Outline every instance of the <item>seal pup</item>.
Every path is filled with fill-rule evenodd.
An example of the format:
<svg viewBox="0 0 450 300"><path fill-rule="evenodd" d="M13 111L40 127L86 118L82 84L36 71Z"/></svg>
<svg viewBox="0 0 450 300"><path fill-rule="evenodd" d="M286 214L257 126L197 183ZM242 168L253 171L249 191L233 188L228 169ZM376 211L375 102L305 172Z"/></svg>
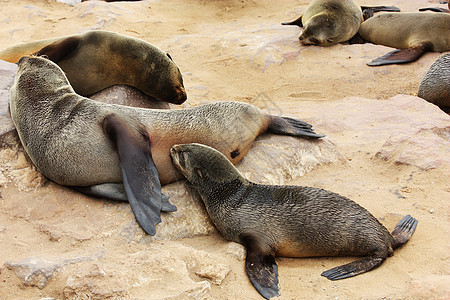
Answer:
<svg viewBox="0 0 450 300"><path fill-rule="evenodd" d="M376 7L361 7L353 0L313 0L309 5L302 16L291 22L285 22L281 25L296 25L304 28L299 38L300 42L305 45L329 46L350 40L358 31L359 27L363 20L363 15L362 10L370 9L372 12L381 11L400 11L395 7L380 6Z"/></svg>
<svg viewBox="0 0 450 300"><path fill-rule="evenodd" d="M397 48L397 50L392 51L381 57L375 59L368 63L369 66L378 66L392 64L398 64L412 62L416 60L426 52L441 52L450 50L450 14L446 13L420 12L418 13L383 13L368 19L362 23L359 30L359 34L365 41L390 47Z"/></svg>
<svg viewBox="0 0 450 300"><path fill-rule="evenodd" d="M424 76L419 86L418 91L418 97L422 98L432 103L441 107L447 112L450 108L450 54L448 53L441 56L432 64L430 68Z"/></svg>
<svg viewBox="0 0 450 300"><path fill-rule="evenodd" d="M263 297L270 298L279 295L277 265L273 256L298 257L331 256L364 256L360 259L324 272L321 275L331 280L348 278L368 271L380 266L387 257L392 255L394 250L407 242L417 227L417 220L408 215L401 220L391 234L378 220L365 209L349 199L332 192L312 187L263 185L248 181L229 161L225 156L213 148L199 144L173 145L171 152L173 162L198 192L213 223L226 239L243 244L248 250L245 264L248 277L254 286Z"/></svg>
<svg viewBox="0 0 450 300"><path fill-rule="evenodd" d="M85 33L25 43L8 48L0 52L0 59L15 63L23 56L33 53L41 56L45 55L62 68L74 89L80 95L89 96L106 88L118 84L129 85L138 89L148 95L156 98L161 101L177 104L183 103L187 98L182 78L181 72L168 53L145 41L139 39L108 31L89 31Z"/></svg>
<svg viewBox="0 0 450 300"><path fill-rule="evenodd" d="M176 209L161 192L161 185L175 181L183 177L173 165L170 156L170 149L173 144L198 142L212 146L225 154L233 163L237 163L248 151L256 137L265 132L311 138L324 137L314 133L311 125L298 120L269 115L252 105L238 102L221 102L208 104L188 109L175 110L138 108L98 102L76 94L59 66L44 57L26 56L19 60L18 69L14 83L10 91L10 107L11 115L23 147L34 164L43 175L59 184L73 187L87 194L114 199L129 201L137 220L144 230L151 235L155 234L155 225L160 222L160 211L172 211Z"/></svg>

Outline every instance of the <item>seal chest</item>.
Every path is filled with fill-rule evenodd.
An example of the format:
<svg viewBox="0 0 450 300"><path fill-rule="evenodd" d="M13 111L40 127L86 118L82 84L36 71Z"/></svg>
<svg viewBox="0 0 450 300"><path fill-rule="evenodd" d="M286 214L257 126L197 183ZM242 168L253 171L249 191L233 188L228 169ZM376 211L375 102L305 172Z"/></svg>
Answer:
<svg viewBox="0 0 450 300"><path fill-rule="evenodd" d="M279 294L277 267L274 256L304 257L321 256L363 256L360 260L323 272L322 275L331 280L343 279L363 273L379 266L394 250L408 241L417 226L417 220L408 215L402 219L391 234L387 230L379 221L366 210L351 200L335 193L313 187L260 185L250 182L231 164L227 158L215 149L199 144L174 145L171 149L171 156L175 165L199 193L213 222L225 238L242 244L247 247L246 269L249 279L263 297L270 298Z"/></svg>

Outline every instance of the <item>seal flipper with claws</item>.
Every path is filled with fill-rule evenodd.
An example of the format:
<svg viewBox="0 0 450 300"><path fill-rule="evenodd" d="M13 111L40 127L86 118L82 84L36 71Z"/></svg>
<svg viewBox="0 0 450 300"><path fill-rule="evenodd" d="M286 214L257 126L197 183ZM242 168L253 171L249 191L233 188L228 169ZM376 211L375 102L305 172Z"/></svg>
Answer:
<svg viewBox="0 0 450 300"><path fill-rule="evenodd" d="M277 134L293 136L307 138L320 138L326 136L317 134L313 130L311 125L303 121L287 117L282 117L270 115L270 119L269 126L266 132Z"/></svg>
<svg viewBox="0 0 450 300"><path fill-rule="evenodd" d="M363 258L354 262L337 267L324 272L321 275L331 280L338 280L352 277L371 270L381 265L388 256L392 255L393 252L387 253L381 250L376 252L369 256ZM407 242L415 231L418 221L409 215L407 215L398 223L391 235L394 240L392 246L393 251Z"/></svg>

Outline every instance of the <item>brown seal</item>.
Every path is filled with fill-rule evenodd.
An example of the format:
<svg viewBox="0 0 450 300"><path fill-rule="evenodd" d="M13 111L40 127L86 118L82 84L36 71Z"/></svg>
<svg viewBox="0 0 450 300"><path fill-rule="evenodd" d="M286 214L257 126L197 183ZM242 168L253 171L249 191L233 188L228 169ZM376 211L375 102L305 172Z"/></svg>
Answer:
<svg viewBox="0 0 450 300"><path fill-rule="evenodd" d="M296 25L304 28L299 38L300 42L305 45L329 46L350 40L358 31L359 27L363 20L363 15L362 10L366 10L370 9L372 12L381 11L400 11L395 7L380 6L374 7L361 7L353 0L313 0L309 5L302 16L291 22L285 22L281 25Z"/></svg>
<svg viewBox="0 0 450 300"><path fill-rule="evenodd" d="M391 234L378 220L365 209L349 199L332 192L312 187L263 185L250 182L232 165L226 157L216 150L207 146L198 144L173 145L171 152L173 162L197 191L205 204L208 213L218 230L229 240L243 244L247 249L246 270L251 282L263 297L270 298L279 295L277 267L274 256L299 257L330 256L363 256L358 260L323 272L321 275L331 280L343 279L363 273L380 266L387 257L393 254L394 250L407 242L415 230L418 221L408 215L402 219Z"/></svg>
<svg viewBox="0 0 450 300"><path fill-rule="evenodd" d="M183 103L187 98L183 83L182 76L179 69L168 53L145 41L120 34L106 31L90 31L86 33L20 44L6 49L0 52L0 59L16 63L22 56L34 53L38 55L45 55L62 68L74 89L79 95L88 96L116 84L125 84L136 88L148 95L156 98L161 101L177 104Z"/></svg>
<svg viewBox="0 0 450 300"><path fill-rule="evenodd" d="M363 39L372 43L392 47L397 49L368 63L369 66L378 66L390 64L396 64L412 62L416 60L426 52L441 52L450 50L450 14L446 13L421 12L419 13L383 13L368 19L362 23L359 30L359 34Z"/></svg>
<svg viewBox="0 0 450 300"><path fill-rule="evenodd" d="M148 234L155 234L155 224L160 222L160 210L171 211L176 209L161 192L161 184L166 184L183 177L172 164L169 151L173 144L197 142L213 146L226 155L233 163L237 163L248 151L256 137L265 132L311 138L323 137L314 133L309 124L298 120L269 115L252 105L238 102L218 102L187 109L168 110L138 108L98 102L81 96L75 93L60 67L44 57L22 57L18 63L18 69L14 84L11 88L10 103L11 115L25 150L35 165L43 175L60 184L74 187L87 194L129 201L139 223Z"/></svg>
<svg viewBox="0 0 450 300"><path fill-rule="evenodd" d="M437 59L431 66L423 78L419 86L418 92L418 96L432 103L437 105L446 110L450 109L450 54L444 54Z"/></svg>

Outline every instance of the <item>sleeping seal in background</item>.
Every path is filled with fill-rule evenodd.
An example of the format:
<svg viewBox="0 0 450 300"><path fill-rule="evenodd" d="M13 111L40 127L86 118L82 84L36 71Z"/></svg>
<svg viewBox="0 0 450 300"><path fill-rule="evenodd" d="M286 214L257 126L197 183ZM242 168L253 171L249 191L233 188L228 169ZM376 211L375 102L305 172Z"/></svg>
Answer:
<svg viewBox="0 0 450 300"><path fill-rule="evenodd" d="M24 43L0 51L0 59L15 63L23 56L34 53L37 55L46 56L62 68L74 89L79 94L85 96L91 95L113 85L122 84L128 85L136 88L148 95L162 101L177 104L183 103L187 98L180 71L168 53L145 41L139 39L108 31L89 31L85 33Z"/></svg>
<svg viewBox="0 0 450 300"><path fill-rule="evenodd" d="M368 63L369 66L378 66L392 64L398 64L412 62L416 60L426 52L441 52L450 50L450 14L446 13L420 12L418 13L385 13L377 15L368 19L362 23L359 30L359 34L365 41L390 47L397 48L397 49L381 57L375 59Z"/></svg>
<svg viewBox="0 0 450 300"><path fill-rule="evenodd" d="M376 7L361 7L353 0L313 0L309 5L302 16L291 22L285 22L281 25L296 25L304 28L299 38L300 42L305 45L329 46L350 40L358 31L359 27L363 20L363 15L362 10L370 9L372 12L381 11L400 11L395 7L380 6Z"/></svg>
<svg viewBox="0 0 450 300"><path fill-rule="evenodd" d="M418 93L418 97L422 98L434 104L439 106L445 110L450 110L450 54L444 54L435 61L425 75L422 80L419 86Z"/></svg>
<svg viewBox="0 0 450 300"><path fill-rule="evenodd" d="M401 220L391 234L378 220L365 209L349 199L332 192L312 187L292 186L279 186L256 184L249 181L237 170L223 154L208 146L197 144L173 145L170 151L174 164L194 187L205 204L208 214L217 228L226 239L242 244L247 248L246 269L250 281L263 297L270 298L279 295L277 265L273 256L298 257L331 256L364 256L360 259L324 272L321 275L331 280L348 278L371 270L381 265L386 258L392 255L394 250L407 242L414 232L418 221L408 215Z"/></svg>
<svg viewBox="0 0 450 300"><path fill-rule="evenodd" d="M146 232L152 235L156 234L155 225L161 221L160 211L172 211L177 210L161 192L161 185L175 181L183 177L173 165L170 156L170 149L173 144L198 142L214 147L226 155L232 163L237 163L247 153L256 137L265 132L317 139L324 136L315 134L311 125L298 120L269 115L252 105L238 102L218 102L187 109L168 110L138 108L98 102L78 95L74 91L60 67L48 59L41 57L32 56L21 58L18 64L18 71L10 95L10 112L24 149L35 165L43 175L60 184L73 187L87 194L114 199L129 201L138 222Z"/></svg>

